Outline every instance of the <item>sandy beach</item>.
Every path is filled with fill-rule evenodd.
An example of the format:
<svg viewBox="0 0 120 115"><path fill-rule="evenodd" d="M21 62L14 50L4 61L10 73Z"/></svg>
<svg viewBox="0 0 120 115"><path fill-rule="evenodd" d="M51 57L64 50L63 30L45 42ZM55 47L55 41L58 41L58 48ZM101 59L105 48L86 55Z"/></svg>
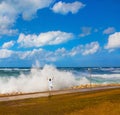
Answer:
<svg viewBox="0 0 120 115"><path fill-rule="evenodd" d="M53 96L49 96L49 92L40 92L15 95L8 95L0 97L0 115L97 115L95 114L102 115L119 115L120 111L120 86L103 86L101 87L73 89L69 89L60 91L52 91L51 94Z"/></svg>

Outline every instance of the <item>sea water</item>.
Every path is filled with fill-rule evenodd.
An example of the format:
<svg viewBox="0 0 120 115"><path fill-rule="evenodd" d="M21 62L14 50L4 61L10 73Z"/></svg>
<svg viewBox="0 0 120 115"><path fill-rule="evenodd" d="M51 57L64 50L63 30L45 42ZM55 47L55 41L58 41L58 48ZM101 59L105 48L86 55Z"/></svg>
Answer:
<svg viewBox="0 0 120 115"><path fill-rule="evenodd" d="M68 88L76 86L91 84L100 84L98 85L107 84L120 84L120 69L119 67L115 68L103 67L102 68L94 67L90 68L86 67L57 67L59 68L50 65L46 65L42 68L0 68L0 93L2 94L6 93L21 92L25 93L27 92L46 91L48 90L48 80L49 78L53 78L53 88L54 90L58 90L66 88Z"/></svg>

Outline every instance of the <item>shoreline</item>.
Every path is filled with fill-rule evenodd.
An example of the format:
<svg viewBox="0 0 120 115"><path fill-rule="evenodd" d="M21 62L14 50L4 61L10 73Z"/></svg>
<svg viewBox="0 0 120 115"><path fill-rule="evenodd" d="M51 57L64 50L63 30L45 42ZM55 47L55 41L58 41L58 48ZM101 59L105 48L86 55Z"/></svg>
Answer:
<svg viewBox="0 0 120 115"><path fill-rule="evenodd" d="M90 88L93 87L91 88L97 87L110 86L120 86L120 84L116 83L106 84L98 84L90 83L92 84L88 84L76 86L72 87L73 89L84 88Z"/></svg>
<svg viewBox="0 0 120 115"><path fill-rule="evenodd" d="M107 87L112 86L112 87L116 86L120 86L120 84L114 84L116 83L110 84L95 84L91 83L91 84L80 85L71 87L70 88L66 88L59 90L53 90L52 92L60 91L73 90L81 89L88 88L88 89L92 88L103 87ZM18 92L6 93L0 94L0 97L15 96L22 95L26 95L40 93L47 93L50 91L39 91L35 92L25 92L27 93L23 92Z"/></svg>
<svg viewBox="0 0 120 115"><path fill-rule="evenodd" d="M79 88L81 87L77 88L79 87L75 88L73 86L73 88L61 90L57 90L49 92L50 91L41 92L27 93L11 94L7 95L9 94L4 95L0 95L0 102L7 101L21 100L26 99L34 98L47 97L54 95L68 94L77 93L82 93L86 92L99 91L110 89L116 89L120 88L120 85L119 85L115 84L117 85L112 86L114 85L111 85L107 86L109 85L105 86L95 86L97 87L93 86L95 87Z"/></svg>

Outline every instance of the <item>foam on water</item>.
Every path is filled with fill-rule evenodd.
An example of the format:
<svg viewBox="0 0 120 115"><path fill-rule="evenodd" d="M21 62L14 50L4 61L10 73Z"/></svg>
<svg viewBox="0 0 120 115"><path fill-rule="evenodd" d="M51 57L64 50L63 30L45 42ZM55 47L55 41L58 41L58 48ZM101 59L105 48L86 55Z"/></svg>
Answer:
<svg viewBox="0 0 120 115"><path fill-rule="evenodd" d="M30 92L47 91L48 89L48 79L54 77L53 82L53 84L54 90L58 90L75 86L83 85L87 85L91 83L94 84L107 84L116 83L120 83L120 74L119 72L120 68L91 68L91 72L89 74L88 68L61 68L57 69L57 68L51 65L46 65L42 68L38 68L40 67L39 63L37 63L37 69L36 66L32 66L34 67L30 69L25 68L21 69L17 68L4 68L0 70L0 92L1 94L8 93L19 92L26 93Z"/></svg>
<svg viewBox="0 0 120 115"><path fill-rule="evenodd" d="M82 78L82 81L80 81L76 80L74 75L71 72L63 71L57 69L53 66L47 65L45 65L43 69L32 68L29 73L30 74L26 74L22 73L17 77L0 77L0 85L1 83L0 89L0 93L5 93L22 92L30 92L43 91L47 91L48 89L48 78L54 77L53 82L54 90L55 90L71 87L76 85L80 85L81 83L85 84L86 81L89 82L85 79L87 78Z"/></svg>
<svg viewBox="0 0 120 115"><path fill-rule="evenodd" d="M120 78L120 74L101 74L103 75L99 74L93 74L92 77L93 77L106 78L107 79L111 78L115 79L116 78Z"/></svg>

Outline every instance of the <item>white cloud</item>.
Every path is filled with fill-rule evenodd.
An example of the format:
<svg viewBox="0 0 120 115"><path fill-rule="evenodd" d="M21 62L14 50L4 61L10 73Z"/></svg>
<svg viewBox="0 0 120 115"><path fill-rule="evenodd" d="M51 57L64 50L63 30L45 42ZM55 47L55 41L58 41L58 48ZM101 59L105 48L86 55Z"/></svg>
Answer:
<svg viewBox="0 0 120 115"><path fill-rule="evenodd" d="M39 48L40 49L34 49L30 51L25 51L19 52L21 51L16 52L16 55L21 59L26 59L37 58L41 59L40 58L44 57L45 53L43 49Z"/></svg>
<svg viewBox="0 0 120 115"><path fill-rule="evenodd" d="M3 0L0 4L0 35L2 35L6 34L10 35L16 32L16 30L10 29L15 21L16 19L16 15L17 13L15 9L8 3L7 2L6 0L4 2Z"/></svg>
<svg viewBox="0 0 120 115"><path fill-rule="evenodd" d="M55 62L55 61L60 59L62 55L63 57L65 56L64 53L66 52L61 51L65 48L58 49L54 51L46 50L45 50L41 48L38 49L34 49L29 51L14 51L6 49L0 49L0 59L3 59L8 58L12 60L19 60L17 61L22 60L26 60L33 61L37 59L38 60L44 63L45 61L45 63L48 62Z"/></svg>
<svg viewBox="0 0 120 115"><path fill-rule="evenodd" d="M46 45L53 45L60 44L72 39L73 38L73 34L72 33L68 33L59 31L51 31L44 33L40 33L39 35L31 34L33 35L28 34L30 35L26 35L22 33L20 34L17 42L19 43L21 47L38 47Z"/></svg>
<svg viewBox="0 0 120 115"><path fill-rule="evenodd" d="M78 1L76 1L72 3L67 3L60 1L54 5L52 9L53 11L53 12L62 14L66 14L70 12L73 14L77 13L79 10L85 6L84 4Z"/></svg>
<svg viewBox="0 0 120 115"><path fill-rule="evenodd" d="M103 34L111 34L115 32L115 28L113 27L109 27L103 31Z"/></svg>
<svg viewBox="0 0 120 115"><path fill-rule="evenodd" d="M99 43L97 42L91 42L91 43L84 45L80 45L76 47L75 47L71 50L69 54L72 56L74 56L78 54L87 55L93 54L97 52L100 48Z"/></svg>
<svg viewBox="0 0 120 115"><path fill-rule="evenodd" d="M54 54L56 53L48 50L45 50L41 48L37 49L34 49L30 51L25 51L21 52L17 51L19 52L14 52L19 59L26 60L36 60L36 59L41 61L42 62L53 62L57 60L58 58L59 57Z"/></svg>
<svg viewBox="0 0 120 115"><path fill-rule="evenodd" d="M14 52L18 58L24 60L28 60L33 59L31 60L36 60L36 59L41 61L42 62L54 62L58 60L63 57L68 56L69 56L69 52L64 48L59 48L54 51L46 50L45 50L41 48L37 49L34 49L30 51L25 51L21 52L17 51L19 52Z"/></svg>
<svg viewBox="0 0 120 115"><path fill-rule="evenodd" d="M18 5L16 7L18 6L23 18L23 19L28 20L32 18L33 18L33 17L37 12L38 9L42 9L43 8L48 7L53 0L43 0L45 1L41 0L28 0L30 1L26 0L20 0L19 2L18 0ZM29 13L28 11L29 9Z"/></svg>
<svg viewBox="0 0 120 115"><path fill-rule="evenodd" d="M91 42L90 44L86 44L82 53L83 55L87 55L96 53L99 49L100 47L98 42Z"/></svg>
<svg viewBox="0 0 120 115"><path fill-rule="evenodd" d="M105 49L111 49L120 48L120 32L117 32L111 35L109 35L108 42L106 46L105 45Z"/></svg>
<svg viewBox="0 0 120 115"><path fill-rule="evenodd" d="M83 45L79 45L77 46L72 48L72 49L69 53L70 56L74 56L78 54L81 54L82 51L84 46Z"/></svg>
<svg viewBox="0 0 120 115"><path fill-rule="evenodd" d="M55 55L57 56L60 55L58 56L63 56L63 57L67 55L68 53L68 51L64 48L59 48L55 51Z"/></svg>
<svg viewBox="0 0 120 115"><path fill-rule="evenodd" d="M0 58L6 58L10 57L13 53L13 51L5 49L0 49Z"/></svg>
<svg viewBox="0 0 120 115"><path fill-rule="evenodd" d="M4 49L7 49L13 46L15 43L14 41L9 41L11 42L7 42L2 45L3 50Z"/></svg>
<svg viewBox="0 0 120 115"><path fill-rule="evenodd" d="M81 29L82 33L78 36L83 37L90 35L92 30L92 28L90 27L82 27Z"/></svg>
<svg viewBox="0 0 120 115"><path fill-rule="evenodd" d="M67 57L81 55L88 55L96 53L99 49L99 43L97 42L92 42L90 43L85 45L81 45L71 48L73 49L67 50L63 47L64 48L59 48L53 51L47 50L40 48L27 51L14 51L5 49L1 49L0 52L1 55L0 56L1 60L2 59L8 58L12 60L15 60L20 61L18 60L33 61L34 63L34 60L38 60L43 63L49 62L53 62L57 61L61 59L65 59Z"/></svg>
<svg viewBox="0 0 120 115"><path fill-rule="evenodd" d="M45 1L41 0L4 0L0 2L0 35L11 35L16 33L18 31L15 29L11 29L16 21L16 20L19 16L20 15L22 16L24 20L29 20L33 18L36 14L38 10L49 6L52 1L53 0L43 0Z"/></svg>

